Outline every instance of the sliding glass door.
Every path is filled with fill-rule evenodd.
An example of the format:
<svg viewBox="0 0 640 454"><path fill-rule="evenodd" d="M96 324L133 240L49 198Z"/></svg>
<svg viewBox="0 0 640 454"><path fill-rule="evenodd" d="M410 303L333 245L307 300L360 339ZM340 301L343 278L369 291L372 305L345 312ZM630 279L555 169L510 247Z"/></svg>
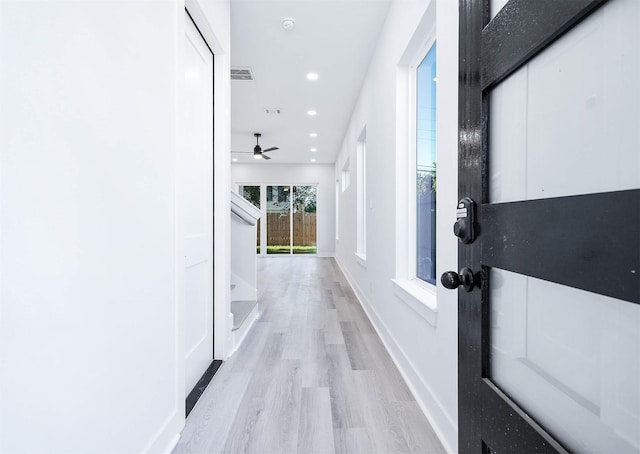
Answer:
<svg viewBox="0 0 640 454"><path fill-rule="evenodd" d="M266 186L266 198L267 202L266 211L266 220L267 254L290 254L291 250L291 186Z"/></svg>
<svg viewBox="0 0 640 454"><path fill-rule="evenodd" d="M316 215L317 193L317 185L296 185L239 185L239 192L248 201L261 210L263 218L258 222L257 235L257 253L276 254L315 254L317 250ZM261 252L261 239L265 246Z"/></svg>
<svg viewBox="0 0 640 454"><path fill-rule="evenodd" d="M293 201L292 205L293 217L293 227L292 250L293 254L313 254L317 252L316 228L316 208L317 186L293 186Z"/></svg>

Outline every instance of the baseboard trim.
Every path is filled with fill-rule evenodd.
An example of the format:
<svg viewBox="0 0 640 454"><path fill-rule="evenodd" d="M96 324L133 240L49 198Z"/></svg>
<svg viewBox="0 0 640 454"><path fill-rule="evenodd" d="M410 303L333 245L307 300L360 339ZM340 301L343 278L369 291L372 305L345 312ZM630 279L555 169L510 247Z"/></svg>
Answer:
<svg viewBox="0 0 640 454"><path fill-rule="evenodd" d="M177 445L181 437L180 433L179 435L178 433L172 440L169 445L167 450L164 452L167 454L171 454Z"/></svg>
<svg viewBox="0 0 640 454"><path fill-rule="evenodd" d="M260 319L261 315L259 303L257 303L254 307L251 312L244 321L242 325L236 330L232 332L232 349L229 355L230 358L236 352L251 330L256 321Z"/></svg>
<svg viewBox="0 0 640 454"><path fill-rule="evenodd" d="M335 260L357 298L359 303L368 317L386 349L427 419L447 452L452 454L456 452L457 425L444 410L438 399L404 351L373 307L368 301L354 279L336 256ZM437 411L438 417L434 416Z"/></svg>
<svg viewBox="0 0 640 454"><path fill-rule="evenodd" d="M188 416L204 392L206 388L221 365L223 361L219 360L213 360L210 365L201 377L187 397L186 400L186 418Z"/></svg>

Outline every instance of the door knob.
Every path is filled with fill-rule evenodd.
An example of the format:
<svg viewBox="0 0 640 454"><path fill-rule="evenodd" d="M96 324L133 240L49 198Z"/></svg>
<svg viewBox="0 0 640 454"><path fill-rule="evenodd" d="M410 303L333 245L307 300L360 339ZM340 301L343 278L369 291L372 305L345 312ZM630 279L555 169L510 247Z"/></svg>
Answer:
<svg viewBox="0 0 640 454"><path fill-rule="evenodd" d="M442 274L441 278L441 282L444 287L448 289L457 289L461 284L467 292L471 292L475 288L476 280L473 273L470 269L465 267L460 270L460 273L456 273L455 271L447 271Z"/></svg>

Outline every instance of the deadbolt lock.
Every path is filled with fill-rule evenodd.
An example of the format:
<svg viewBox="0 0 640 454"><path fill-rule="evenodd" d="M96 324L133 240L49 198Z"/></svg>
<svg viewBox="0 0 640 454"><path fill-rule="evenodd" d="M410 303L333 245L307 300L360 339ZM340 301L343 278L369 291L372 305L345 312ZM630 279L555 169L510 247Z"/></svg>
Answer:
<svg viewBox="0 0 640 454"><path fill-rule="evenodd" d="M475 239L475 204L472 199L465 197L458 202L456 212L456 217L457 219L453 227L454 234L458 237L461 242L465 244L471 244Z"/></svg>

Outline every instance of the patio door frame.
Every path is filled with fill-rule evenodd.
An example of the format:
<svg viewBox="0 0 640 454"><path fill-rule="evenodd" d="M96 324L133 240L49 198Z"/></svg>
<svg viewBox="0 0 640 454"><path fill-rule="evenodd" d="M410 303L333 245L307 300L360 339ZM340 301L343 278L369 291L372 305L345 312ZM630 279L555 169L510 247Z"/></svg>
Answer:
<svg viewBox="0 0 640 454"><path fill-rule="evenodd" d="M317 200L319 183L299 183L295 184L269 183L237 183L237 187L252 186L258 186L260 189L260 208L261 213L260 232L260 250L259 254L261 257L272 256L293 255L293 241L294 237L293 232L293 195L294 187L309 186L316 188L316 230L317 228ZM290 246L289 254L267 254L266 250L267 246L267 204L266 189L268 186L289 187L289 229L290 235L289 248ZM317 245L317 229L316 231L316 247ZM317 247L316 252L310 255L317 254Z"/></svg>

